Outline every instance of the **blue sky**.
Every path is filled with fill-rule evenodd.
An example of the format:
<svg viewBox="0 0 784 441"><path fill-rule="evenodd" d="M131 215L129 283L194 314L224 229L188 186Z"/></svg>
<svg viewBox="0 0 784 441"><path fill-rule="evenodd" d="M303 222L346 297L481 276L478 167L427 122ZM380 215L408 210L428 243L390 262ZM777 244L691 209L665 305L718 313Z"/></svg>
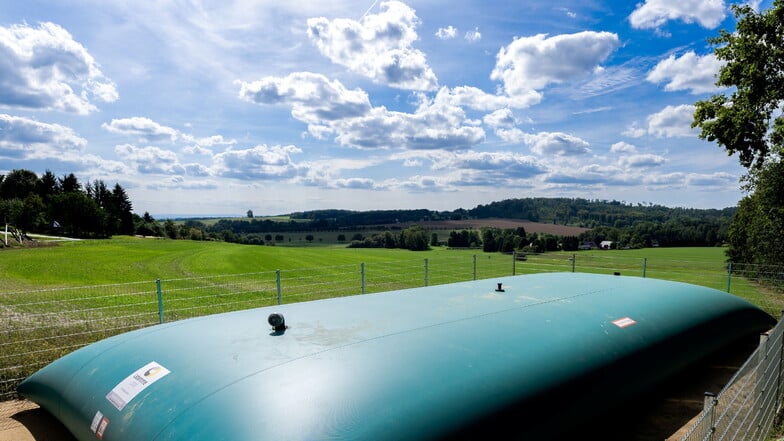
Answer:
<svg viewBox="0 0 784 441"><path fill-rule="evenodd" d="M745 170L719 146L699 139L690 125L694 102L722 91L713 85L720 66L707 39L735 26L729 3L722 0L568 1L350 1L182 0L176 1L0 0L0 174L20 168L62 176L72 172L84 183L98 179L125 187L137 213L148 212L156 217L210 215L268 215L327 208L359 210L421 208L450 211L509 198L574 197L693 208L734 207L743 195L738 180ZM765 10L771 1L751 5Z"/></svg>

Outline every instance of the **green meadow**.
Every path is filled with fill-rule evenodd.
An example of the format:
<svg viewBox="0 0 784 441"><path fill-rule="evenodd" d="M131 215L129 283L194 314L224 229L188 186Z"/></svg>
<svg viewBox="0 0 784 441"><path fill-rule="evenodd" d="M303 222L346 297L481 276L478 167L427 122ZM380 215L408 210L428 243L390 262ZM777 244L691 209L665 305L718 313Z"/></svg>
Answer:
<svg viewBox="0 0 784 441"><path fill-rule="evenodd" d="M480 250L456 250L436 246L429 251L419 252L397 249L352 249L342 245L304 246L300 247L243 245L223 242L155 239L131 237L118 237L108 240L58 241L51 246L7 249L0 251L0 275L3 281L0 293L68 287L142 282L171 279L198 278L239 274L320 269L363 264L377 272L388 266L391 273L412 270L417 274L407 278L410 282L392 288L421 285L426 275L419 276L421 262L428 261L432 275L441 274L433 283L445 283L489 276L555 271L597 272L658 278L693 283L731 292L757 303L770 301L760 297L766 290L741 277L728 278L724 249L719 247L689 248L652 248L632 250L598 250L528 256L525 262L512 262L512 258L498 253L484 253ZM472 256L480 274L474 275L469 267ZM493 270L483 270L490 260L493 264ZM329 277L341 277L342 270ZM765 304L766 310L777 307Z"/></svg>
<svg viewBox="0 0 784 441"><path fill-rule="evenodd" d="M295 247L243 245L221 242L153 239L130 237L119 237L109 240L60 241L54 246L9 249L0 251L0 275L4 280L2 291L19 291L34 289L135 282L152 280L285 270L418 258L416 253L404 250L349 249L343 246ZM437 250L431 254L444 252Z"/></svg>
<svg viewBox="0 0 784 441"><path fill-rule="evenodd" d="M221 242L153 239L130 237L119 237L109 240L58 241L52 246L6 249L0 251L0 275L3 279L3 292L47 288L136 282L151 280L314 268L328 266L395 261L433 259L469 254L488 255L480 250L451 250L444 247L434 247L429 251L419 252L397 249L374 249L348 248L344 245L303 246L304 247L243 245ZM578 258L593 256L610 261L614 260L630 262L637 267L644 259L661 270L670 267L678 272L685 266L694 265L698 273L704 265L723 268L725 264L724 248L654 248L634 250L584 251L573 253L549 253L545 255L552 259L567 259L574 255ZM698 284L702 274L695 274L694 279ZM490 256L502 256L493 252Z"/></svg>

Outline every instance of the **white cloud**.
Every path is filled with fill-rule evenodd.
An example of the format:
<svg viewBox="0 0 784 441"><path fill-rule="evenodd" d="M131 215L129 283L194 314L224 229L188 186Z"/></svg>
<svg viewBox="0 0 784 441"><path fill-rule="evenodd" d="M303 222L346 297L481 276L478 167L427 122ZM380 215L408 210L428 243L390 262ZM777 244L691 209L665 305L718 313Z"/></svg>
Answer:
<svg viewBox="0 0 784 441"><path fill-rule="evenodd" d="M678 189L689 187L704 191L715 190L726 191L726 189L737 185L739 177L730 173L725 172L705 173L689 173L674 172L658 174L648 173L643 176L642 181L648 187L659 190Z"/></svg>
<svg viewBox="0 0 784 441"><path fill-rule="evenodd" d="M647 133L659 138L684 137L694 136L695 133L691 126L695 109L693 105L681 105L677 106L667 106L659 112L651 115L647 118L648 127Z"/></svg>
<svg viewBox="0 0 784 441"><path fill-rule="evenodd" d="M474 30L466 32L464 38L468 41L472 43L481 40L482 36L482 35L476 27Z"/></svg>
<svg viewBox="0 0 784 441"><path fill-rule="evenodd" d="M501 178L505 179L516 178L528 178L545 173L547 168L535 158L511 152L482 152L470 151L445 154L439 157L433 165L433 170L444 169L460 169L484 172L491 172L496 179Z"/></svg>
<svg viewBox="0 0 784 441"><path fill-rule="evenodd" d="M414 193L431 192L440 192L449 190L447 180L441 177L423 176L414 176L402 181L396 180L392 180L386 183L387 187L402 189L406 191Z"/></svg>
<svg viewBox="0 0 784 441"><path fill-rule="evenodd" d="M394 112L382 107L371 108L366 93L358 89L349 92L338 80L330 81L321 75L306 73L295 73L283 78L270 77L251 83L241 83L240 98L261 104L291 104L293 117L308 124L308 132L321 140L333 134L338 143L345 146L370 149L379 148L424 149L467 149L484 140L484 131L467 120L464 110L439 94L432 100L423 95L418 95L419 105L414 113Z"/></svg>
<svg viewBox="0 0 784 441"><path fill-rule="evenodd" d="M367 178L341 178L328 182L327 184L334 188L345 189L378 189L376 185L374 180Z"/></svg>
<svg viewBox="0 0 784 441"><path fill-rule="evenodd" d="M567 134L559 132L542 132L535 134L526 134L525 141L530 147L533 152L543 156L569 156L582 155L590 153L589 143L577 137Z"/></svg>
<svg viewBox="0 0 784 441"><path fill-rule="evenodd" d="M610 152L618 154L625 153L636 153L637 149L634 145L624 142L617 142L611 146Z"/></svg>
<svg viewBox="0 0 784 441"><path fill-rule="evenodd" d="M560 35L549 37L545 34L539 34L531 37L519 38L500 50L496 57L496 65L491 74L491 79L503 81L505 93L513 97L524 96L529 104L535 104L541 97L537 91L551 84L559 83L584 77L597 69L620 44L618 37L615 33L586 31L581 33ZM530 98L537 95L539 99L534 101Z"/></svg>
<svg viewBox="0 0 784 441"><path fill-rule="evenodd" d="M571 18L575 18L577 17L577 13L566 8L558 8L559 11L564 12L567 16Z"/></svg>
<svg viewBox="0 0 784 441"><path fill-rule="evenodd" d="M486 124L492 127L497 128L501 127L508 128L515 126L518 122L510 109L506 108L507 109L500 109L490 114L484 116L483 121Z"/></svg>
<svg viewBox="0 0 784 441"><path fill-rule="evenodd" d="M723 62L717 59L713 53L703 56L698 56L692 50L677 58L672 55L658 63L647 75L647 80L654 83L667 82L665 86L666 91L690 90L692 94L696 94L713 92L718 89L715 84L718 74Z"/></svg>
<svg viewBox="0 0 784 441"><path fill-rule="evenodd" d="M130 118L114 119L109 123L104 123L100 126L106 130L113 133L129 136L137 136L146 140L162 140L167 139L172 142L177 140L178 136L178 132L176 129L162 125L146 117L132 117Z"/></svg>
<svg viewBox="0 0 784 441"><path fill-rule="evenodd" d="M191 135L187 134L180 134L181 139L185 142L192 143L195 145L193 147L207 148L220 145L233 145L238 142L234 139L226 139L221 135L215 135L207 137L195 137Z"/></svg>
<svg viewBox="0 0 784 441"><path fill-rule="evenodd" d="M660 166L666 162L665 158L659 155L649 154L631 154L633 155L623 156L618 160L619 165L629 168L646 168Z"/></svg>
<svg viewBox="0 0 784 441"><path fill-rule="evenodd" d="M642 182L647 186L654 188L664 189L681 188L685 186L686 177L685 173L675 172L670 173L654 174L655 173L647 174L642 178Z"/></svg>
<svg viewBox="0 0 784 441"><path fill-rule="evenodd" d="M46 110L55 110L80 114L86 114L98 110L91 100L93 98L106 102L116 101L119 97L115 84L104 76L95 60L81 44L75 41L70 33L63 28L53 23L42 23L36 28L26 24L7 27L0 26L0 105L15 108Z"/></svg>
<svg viewBox="0 0 784 441"><path fill-rule="evenodd" d="M723 0L646 0L644 4L639 4L629 17L630 22L633 28L646 29L657 29L670 20L681 20L686 23L699 23L702 27L710 29L716 28L725 19L725 5Z"/></svg>
<svg viewBox="0 0 784 441"><path fill-rule="evenodd" d="M419 20L414 10L399 1L381 2L381 12L377 14L367 14L358 21L347 19L312 18L307 21L309 37L323 55L335 63L342 65L377 82L401 89L428 91L437 88L437 78L427 63L425 54L412 46L418 37L415 28L419 25Z"/></svg>
<svg viewBox="0 0 784 441"><path fill-rule="evenodd" d="M573 168L558 170L554 171L545 178L545 182L552 184L586 186L606 186L610 185L619 186L624 186L629 185L633 182L618 168L610 165L590 164L577 168Z"/></svg>
<svg viewBox="0 0 784 441"><path fill-rule="evenodd" d="M129 144L123 144L115 146L115 153L124 160L131 163L138 172L145 174L185 174L185 167L181 165L175 152L157 147L153 146L139 147Z"/></svg>
<svg viewBox="0 0 784 441"><path fill-rule="evenodd" d="M740 177L726 172L716 172L708 174L691 173L686 176L686 182L690 185L696 186L717 187L726 188L737 184Z"/></svg>
<svg viewBox="0 0 784 441"><path fill-rule="evenodd" d="M297 154L303 151L294 145L280 146L259 145L250 149L230 150L215 155L212 170L214 175L239 179L259 179L263 180L274 179L290 179L304 173L304 168L294 163L291 158L291 154Z"/></svg>
<svg viewBox="0 0 784 441"><path fill-rule="evenodd" d="M647 132L646 128L639 127L638 122L635 121L621 133L624 135L634 138L639 138L645 136Z"/></svg>
<svg viewBox="0 0 784 441"><path fill-rule="evenodd" d="M495 132L497 136L506 142L514 144L524 142L528 135L521 130L517 128L510 129L497 129Z"/></svg>
<svg viewBox="0 0 784 441"><path fill-rule="evenodd" d="M451 89L447 87L443 87L437 92L436 100L442 102L457 106L466 107L482 111L494 111L505 107L516 108L526 108L541 101L541 94L533 90L511 96L503 95L495 95L487 93L475 87L467 86L460 86Z"/></svg>
<svg viewBox="0 0 784 441"><path fill-rule="evenodd" d="M153 181L145 184L146 189L155 191L166 190L193 190L198 191L219 189L219 186L216 182L208 180L187 180L182 176L176 175L174 176L169 176L157 181Z"/></svg>
<svg viewBox="0 0 784 441"><path fill-rule="evenodd" d="M396 148L420 150L437 149L462 150L471 148L484 140L485 134L481 128L465 125L465 115L461 108L442 106L433 103L422 106L413 114L389 111L384 108L376 108L366 116L333 123L331 130L337 134L336 139L340 144L360 148Z"/></svg>
<svg viewBox="0 0 784 441"><path fill-rule="evenodd" d="M56 124L43 123L32 119L4 114L0 114L0 157L19 159L44 158L52 159L61 157L65 151L82 151L87 144L86 140L75 133L71 128Z"/></svg>
<svg viewBox="0 0 784 441"><path fill-rule="evenodd" d="M451 25L445 28L439 28L435 35L438 38L443 40L452 39L456 37L457 32L457 28L456 28Z"/></svg>
<svg viewBox="0 0 784 441"><path fill-rule="evenodd" d="M292 106L292 115L296 118L305 122L319 124L323 122L355 117L366 114L371 108L367 94L360 89L348 90L338 80L331 81L323 75L307 72L291 73L285 77L266 77L260 80L251 82L238 82L240 89L239 95L241 99L259 104L280 104Z"/></svg>

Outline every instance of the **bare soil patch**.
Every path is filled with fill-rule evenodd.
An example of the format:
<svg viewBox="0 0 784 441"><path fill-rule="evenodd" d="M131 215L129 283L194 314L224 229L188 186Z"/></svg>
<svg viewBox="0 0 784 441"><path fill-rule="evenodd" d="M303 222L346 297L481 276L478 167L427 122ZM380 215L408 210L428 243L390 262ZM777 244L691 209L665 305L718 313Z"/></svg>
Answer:
<svg viewBox="0 0 784 441"><path fill-rule="evenodd" d="M26 400L12 400L10 401L0 402L0 441L75 441L75 439L67 429L52 415L34 403Z"/></svg>

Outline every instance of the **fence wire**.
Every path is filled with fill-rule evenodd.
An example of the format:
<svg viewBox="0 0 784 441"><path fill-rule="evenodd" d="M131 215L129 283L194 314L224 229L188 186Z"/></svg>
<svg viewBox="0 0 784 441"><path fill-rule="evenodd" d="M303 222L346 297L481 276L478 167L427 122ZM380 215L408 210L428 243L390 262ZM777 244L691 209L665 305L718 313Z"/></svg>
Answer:
<svg viewBox="0 0 784 441"><path fill-rule="evenodd" d="M519 254L456 252L452 255L439 255L428 258L214 276L181 278L131 283L0 293L0 401L16 399L16 386L30 374L58 358L78 348L113 335L164 322L243 309L341 296L356 295L504 276L550 272L576 272L618 274L688 282L728 291L748 299L777 317L782 311L783 268L735 264L727 265L699 261L667 262L598 253L571 253ZM782 331L780 324L755 353L720 394L706 401L706 409L684 440L761 440L770 429L781 402Z"/></svg>
<svg viewBox="0 0 784 441"><path fill-rule="evenodd" d="M761 337L760 344L718 395L706 394L704 408L702 412L680 441L763 441L769 437L782 404L782 360L784 323L780 320L773 330Z"/></svg>

